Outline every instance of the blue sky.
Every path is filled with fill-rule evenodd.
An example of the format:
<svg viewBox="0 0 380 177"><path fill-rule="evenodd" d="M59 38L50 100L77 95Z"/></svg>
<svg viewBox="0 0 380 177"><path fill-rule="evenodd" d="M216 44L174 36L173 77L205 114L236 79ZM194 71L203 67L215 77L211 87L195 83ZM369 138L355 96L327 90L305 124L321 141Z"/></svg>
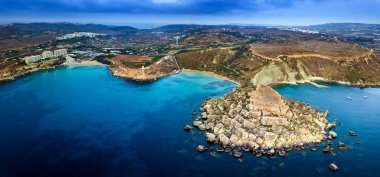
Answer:
<svg viewBox="0 0 380 177"><path fill-rule="evenodd" d="M231 23L254 24L291 25L305 25L336 22L349 22L380 23L380 0L0 0L0 23L27 22L66 22L89 23L97 23L118 25L139 24L155 24L159 25L176 23L217 24L227 24Z"/></svg>

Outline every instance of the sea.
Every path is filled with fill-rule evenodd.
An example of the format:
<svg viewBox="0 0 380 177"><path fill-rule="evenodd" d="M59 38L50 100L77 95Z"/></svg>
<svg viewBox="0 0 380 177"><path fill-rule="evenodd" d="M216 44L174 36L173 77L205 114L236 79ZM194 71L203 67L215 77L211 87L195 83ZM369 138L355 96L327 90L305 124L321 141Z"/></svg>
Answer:
<svg viewBox="0 0 380 177"><path fill-rule="evenodd" d="M272 159L265 157L257 157L250 153L244 153L241 159L237 159L229 154L216 152L214 156L209 153L218 146L207 144L203 133L198 131L187 132L182 129L184 125L191 124L194 119L192 112L199 109L200 105L209 97L218 98L230 93L238 85L213 76L192 72L184 72L163 78L151 83L136 83L112 76L111 72L105 66L91 66L87 67L61 67L55 70L41 71L20 78L15 81L0 84L0 177L204 177L208 176L229 177L265 176L300 177L352 176L371 177L378 176L378 166L380 162L380 88L359 88L323 83L329 88L318 88L309 84L275 86L276 90L285 97L302 101L322 111L328 110L330 114L328 119L340 123L336 130L338 137L334 142L334 147L339 140L351 146L351 150L343 151L336 150L334 154L304 150L290 152L289 156ZM196 149L197 145L205 145L210 149L200 154ZM334 172L327 167L331 163L337 163L339 170ZM359 136L354 137L348 136L348 131L356 131Z"/></svg>

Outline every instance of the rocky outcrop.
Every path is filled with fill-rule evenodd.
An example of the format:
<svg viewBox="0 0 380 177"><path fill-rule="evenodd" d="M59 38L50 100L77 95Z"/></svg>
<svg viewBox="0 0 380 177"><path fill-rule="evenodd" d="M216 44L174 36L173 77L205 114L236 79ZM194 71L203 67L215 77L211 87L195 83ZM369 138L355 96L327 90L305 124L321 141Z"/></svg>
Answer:
<svg viewBox="0 0 380 177"><path fill-rule="evenodd" d="M206 134L206 140L210 143L217 143L226 148L242 148L259 153L272 151L275 149L280 151L282 155L286 155L285 150L295 146L300 146L310 143L319 143L326 139L326 134L325 129L328 122L326 118L327 114L321 113L310 107L302 103L284 98L270 87L259 84L255 90L251 89L238 89L233 94L227 95L221 99L209 100L202 105L201 112L202 119L194 122L197 126L204 125L210 130Z"/></svg>
<svg viewBox="0 0 380 177"><path fill-rule="evenodd" d="M19 77L38 71L43 70L56 68L56 67L61 65L63 62L63 60L55 59L56 60L52 60L41 62L28 65L18 63L17 65L10 68L7 68L0 70L0 82L10 81L14 80Z"/></svg>
<svg viewBox="0 0 380 177"><path fill-rule="evenodd" d="M119 62L111 61L112 63L109 68L115 76L116 76L136 81L153 81L159 78L179 72L179 68L176 62L174 57L168 56L147 67L143 67L139 69L131 68L125 66L121 63Z"/></svg>

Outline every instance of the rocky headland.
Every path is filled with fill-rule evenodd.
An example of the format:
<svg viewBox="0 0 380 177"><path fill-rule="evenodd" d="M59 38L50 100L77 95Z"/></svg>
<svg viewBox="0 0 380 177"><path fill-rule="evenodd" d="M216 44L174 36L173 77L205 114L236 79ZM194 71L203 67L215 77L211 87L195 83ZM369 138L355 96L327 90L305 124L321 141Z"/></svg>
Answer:
<svg viewBox="0 0 380 177"><path fill-rule="evenodd" d="M202 106L200 110L200 114L193 123L193 126L202 131L206 131L205 135L207 142L220 144L219 151L229 151L232 149L242 149L246 151L250 151L257 155L262 155L264 154L273 155L277 152L282 156L286 156L287 152L295 148L302 148L312 144L318 144L327 139L329 135L325 130L334 127L329 124L326 118L328 113L326 112L322 113L311 107L303 103L285 98L280 95L274 90L271 87L259 84L256 89L250 88L240 88L235 90L233 94L226 95L225 97L206 101Z"/></svg>
<svg viewBox="0 0 380 177"><path fill-rule="evenodd" d="M135 81L143 81L141 82L148 81L153 81L159 78L167 76L173 74L177 73L180 71L174 57L170 56L168 56L158 61L147 67L137 68L131 68L127 66L124 65L122 61L116 60L111 60L112 63L109 68L112 71L113 75L119 77Z"/></svg>

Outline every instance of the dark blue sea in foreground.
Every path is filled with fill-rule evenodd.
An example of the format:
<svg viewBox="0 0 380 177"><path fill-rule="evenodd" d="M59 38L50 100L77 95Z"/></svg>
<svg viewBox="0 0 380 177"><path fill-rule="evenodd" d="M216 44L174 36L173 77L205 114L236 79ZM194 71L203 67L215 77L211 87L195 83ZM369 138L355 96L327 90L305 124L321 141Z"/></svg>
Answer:
<svg viewBox="0 0 380 177"><path fill-rule="evenodd" d="M376 177L380 161L380 89L363 89L334 85L327 89L323 89L308 85L275 87L282 95L309 103L322 111L328 109L333 117L342 124L337 130L339 135L338 140L353 146L352 150L339 153L336 157L321 152L299 151L293 152L286 158L278 158L271 160L265 157L258 158L245 152L243 158L243 163L225 153L217 153L216 157L209 156L209 152L198 153L195 149L198 144L206 144L203 136L199 132L192 134L183 130L183 124L191 124L191 114L194 109L198 109L205 97L215 94L219 96L230 92L236 85L211 76L195 73L182 73L164 78L149 84L138 84L113 77L106 67L73 67L35 73L12 82L0 84L0 177L106 177L171 176L175 177L186 176L190 177L215 176L221 177L250 176L290 176L294 177L353 176ZM340 170L334 173L327 168L329 162L336 162ZM343 138L351 129L359 133L358 137ZM362 144L355 144L354 140L360 140ZM346 96L351 96L353 100L347 100ZM362 99L366 95L369 99Z"/></svg>

